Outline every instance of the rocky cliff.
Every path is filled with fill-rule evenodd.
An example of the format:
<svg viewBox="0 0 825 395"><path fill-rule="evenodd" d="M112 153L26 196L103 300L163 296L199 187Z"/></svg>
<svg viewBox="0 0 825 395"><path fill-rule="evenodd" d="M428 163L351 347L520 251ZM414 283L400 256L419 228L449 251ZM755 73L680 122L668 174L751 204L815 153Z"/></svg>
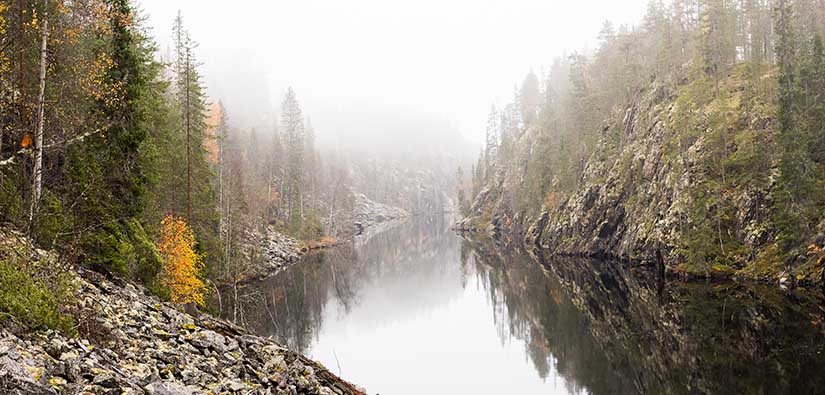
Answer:
<svg viewBox="0 0 825 395"><path fill-rule="evenodd" d="M364 195L359 193L353 193L354 206L352 224L353 222L353 235L357 242L363 243L376 234L406 220L410 215L406 210L385 204L373 201Z"/></svg>
<svg viewBox="0 0 825 395"><path fill-rule="evenodd" d="M498 163L474 200L471 215L456 226L460 230L481 230L520 240L559 255L598 256L627 260L663 260L669 269L692 275L711 276L740 276L818 281L816 257L806 254L805 246L812 244L821 247L825 244L825 222L786 258L777 254L773 219L777 168L772 99L762 91L756 92L735 69L721 85L721 94L699 99L702 87L688 82L676 87L650 84L619 112L606 120L598 134L598 141L571 190L554 189L554 185L544 185L544 202L534 201L531 209L516 205L530 170L527 166L538 140L538 130L528 130L515 141L515 157L510 163Z"/></svg>

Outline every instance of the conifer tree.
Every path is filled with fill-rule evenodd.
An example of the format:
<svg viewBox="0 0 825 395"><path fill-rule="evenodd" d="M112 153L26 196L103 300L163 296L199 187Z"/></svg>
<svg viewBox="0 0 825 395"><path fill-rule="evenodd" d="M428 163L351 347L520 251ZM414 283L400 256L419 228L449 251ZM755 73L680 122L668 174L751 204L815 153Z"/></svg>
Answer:
<svg viewBox="0 0 825 395"><path fill-rule="evenodd" d="M303 215L303 200L304 164L304 124L301 109L293 90L290 86L283 101L281 113L281 126L284 135L286 154L286 190L287 218L291 226L295 229L299 228Z"/></svg>
<svg viewBox="0 0 825 395"><path fill-rule="evenodd" d="M495 105L492 105L488 116L486 132L484 157L486 158L485 171L490 172L495 163L499 148L499 116L497 111Z"/></svg>

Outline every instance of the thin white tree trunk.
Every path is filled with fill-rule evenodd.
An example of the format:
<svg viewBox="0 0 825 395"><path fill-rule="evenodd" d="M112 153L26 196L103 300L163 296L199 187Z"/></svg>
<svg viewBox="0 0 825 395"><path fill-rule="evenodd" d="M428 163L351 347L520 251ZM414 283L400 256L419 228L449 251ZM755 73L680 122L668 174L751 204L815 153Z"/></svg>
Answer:
<svg viewBox="0 0 825 395"><path fill-rule="evenodd" d="M187 178L187 221L191 224L193 220L192 215L192 181L191 136L191 114L190 91L190 73L192 73L191 69L189 48L187 46L186 58L186 70L185 79L186 86L185 115L186 140ZM187 44L188 46L188 34L187 36Z"/></svg>
<svg viewBox="0 0 825 395"><path fill-rule="evenodd" d="M47 52L48 30L48 0L44 0L44 5L43 22L41 39L40 62L38 105L37 125L34 138L34 160L32 190L32 201L28 220L32 221L37 210L42 191L42 170L43 148L43 136L45 124L44 109Z"/></svg>

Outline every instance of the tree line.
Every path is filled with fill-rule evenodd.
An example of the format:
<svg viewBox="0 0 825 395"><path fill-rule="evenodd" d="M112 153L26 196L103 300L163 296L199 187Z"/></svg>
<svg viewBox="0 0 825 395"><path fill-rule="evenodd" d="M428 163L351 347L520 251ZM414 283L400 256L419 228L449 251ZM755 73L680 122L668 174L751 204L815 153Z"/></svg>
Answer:
<svg viewBox="0 0 825 395"><path fill-rule="evenodd" d="M156 46L129 0L21 0L0 2L0 221L28 235L39 247L58 251L63 262L85 265L111 275L141 281L161 296L172 297L176 289L168 279L176 273L193 273L201 283L176 281L186 293L203 292L209 282L231 281L233 275L258 258L256 234L264 234L270 227L307 241L342 231L348 207L348 173L336 164L324 164L314 142L315 133L291 88L287 91L280 109L280 120L264 133L236 130L222 105L208 97L196 54L197 43L186 28L182 14L176 16L172 33L174 48L171 60L160 60Z"/></svg>
<svg viewBox="0 0 825 395"><path fill-rule="evenodd" d="M701 175L690 190L693 202L685 230L691 249L707 257L738 255L733 190L771 189L770 222L774 228L777 256L789 259L804 254L805 242L821 228L825 185L825 94L825 67L822 42L825 31L825 4L819 0L675 0L668 2L652 0L639 26L603 24L596 50L577 52L557 58L544 76L530 72L515 90L513 100L500 108L491 108L484 147L470 173L471 185L457 192L468 195L463 204L465 213L482 188L507 173L519 181L491 190L507 203L508 210L535 218L540 210L552 209L581 184L587 160L610 160L626 143L627 133L613 131L641 114L625 113L645 89L656 86L676 101L676 110L666 122L674 137L668 151L684 158L689 147L702 139L707 161L701 164ZM741 123L749 117L764 120L753 124ZM732 105L742 109L735 114L728 110Z"/></svg>

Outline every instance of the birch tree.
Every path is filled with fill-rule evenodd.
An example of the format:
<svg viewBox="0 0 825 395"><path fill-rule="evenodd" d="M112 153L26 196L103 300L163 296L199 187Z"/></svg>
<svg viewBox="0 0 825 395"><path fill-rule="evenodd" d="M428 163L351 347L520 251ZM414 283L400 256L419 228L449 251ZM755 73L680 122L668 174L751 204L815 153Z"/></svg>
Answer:
<svg viewBox="0 0 825 395"><path fill-rule="evenodd" d="M44 114L45 106L46 69L48 37L49 37L48 24L48 0L44 0L44 8L41 37L40 52L39 89L37 104L37 122L34 139L34 159L32 189L32 201L28 220L32 221L37 210L42 191L42 173L43 151L43 137L45 125L45 118Z"/></svg>

